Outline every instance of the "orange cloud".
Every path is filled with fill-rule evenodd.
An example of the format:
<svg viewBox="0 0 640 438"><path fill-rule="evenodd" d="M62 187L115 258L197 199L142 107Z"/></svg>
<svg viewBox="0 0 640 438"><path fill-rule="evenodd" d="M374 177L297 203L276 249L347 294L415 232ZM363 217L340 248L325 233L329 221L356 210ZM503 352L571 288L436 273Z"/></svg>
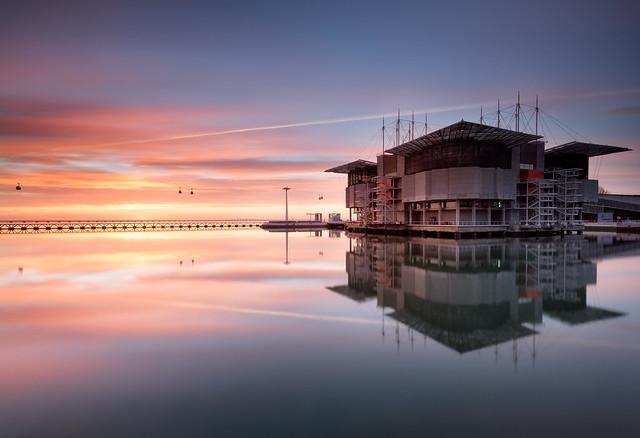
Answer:
<svg viewBox="0 0 640 438"><path fill-rule="evenodd" d="M156 218L179 217L184 218L281 217L281 186L293 186L291 213L303 217L307 211L342 211L342 186L321 171L337 163L344 151L337 145L328 146L298 130L259 132L175 142L153 142L144 144L87 146L107 139L142 138L196 129L197 124L224 111L217 108L192 106L178 107L120 107L69 101L48 101L0 98L0 146L3 152L0 158L0 219L33 218ZM196 190L195 197L177 196L178 187ZM317 194L327 192L323 205L318 205ZM17 193L13 188L19 181L24 189ZM224 110L225 117L230 118L235 110ZM327 193L335 191L333 198Z"/></svg>

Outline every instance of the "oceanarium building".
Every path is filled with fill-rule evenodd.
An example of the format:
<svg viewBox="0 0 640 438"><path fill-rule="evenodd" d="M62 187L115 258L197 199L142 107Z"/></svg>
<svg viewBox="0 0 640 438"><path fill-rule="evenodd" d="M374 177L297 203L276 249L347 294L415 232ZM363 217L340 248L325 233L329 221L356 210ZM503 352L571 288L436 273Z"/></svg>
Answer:
<svg viewBox="0 0 640 438"><path fill-rule="evenodd" d="M598 204L598 180L589 180L589 158L629 150L621 147L573 142L545 150L542 136L465 121L461 121L389 149L377 157L377 163L358 160L332 168L326 171L347 174L346 203L349 213L348 229L368 231L438 233L452 233L456 235L467 233L536 232L569 232L582 230L583 208L585 203Z"/></svg>

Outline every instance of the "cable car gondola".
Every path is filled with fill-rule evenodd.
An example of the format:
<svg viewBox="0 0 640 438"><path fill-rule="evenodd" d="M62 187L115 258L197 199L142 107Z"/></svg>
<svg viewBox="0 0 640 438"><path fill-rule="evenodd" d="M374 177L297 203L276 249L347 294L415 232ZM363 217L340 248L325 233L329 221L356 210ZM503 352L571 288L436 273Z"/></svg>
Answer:
<svg viewBox="0 0 640 438"><path fill-rule="evenodd" d="M22 188L20 184L21 183L17 183L16 187L14 188L18 191L22 190Z"/></svg>

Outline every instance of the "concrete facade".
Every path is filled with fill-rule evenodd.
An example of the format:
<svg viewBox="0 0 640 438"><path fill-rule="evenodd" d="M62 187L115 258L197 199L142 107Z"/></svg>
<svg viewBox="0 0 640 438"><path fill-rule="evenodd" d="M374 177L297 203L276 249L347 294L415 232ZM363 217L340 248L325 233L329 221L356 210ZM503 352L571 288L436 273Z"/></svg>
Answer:
<svg viewBox="0 0 640 438"><path fill-rule="evenodd" d="M379 230L381 226L389 231L409 230L438 233L444 229L454 234L504 231L517 232L562 232L582 229L582 207L584 203L596 204L598 197L598 181L588 179L588 158L597 154L618 152L625 149L611 146L572 143L551 149L553 168L546 168L544 142L540 136L462 121L394 147L378 156L375 163L360 160L327 170L349 175L349 183L346 192L346 205L350 210L350 223L347 228ZM564 167L575 162L579 163L577 168Z"/></svg>
<svg viewBox="0 0 640 438"><path fill-rule="evenodd" d="M406 203L425 201L486 199L499 200L515 200L516 193L515 189L516 173L511 169L503 169L472 167L454 168L425 171L403 177L402 194L402 201Z"/></svg>

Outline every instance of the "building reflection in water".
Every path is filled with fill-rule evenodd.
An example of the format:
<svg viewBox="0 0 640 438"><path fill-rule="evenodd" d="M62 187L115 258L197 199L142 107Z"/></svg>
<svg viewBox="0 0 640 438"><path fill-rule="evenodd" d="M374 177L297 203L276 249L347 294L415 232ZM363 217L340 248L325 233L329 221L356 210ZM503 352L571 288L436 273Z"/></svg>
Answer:
<svg viewBox="0 0 640 438"><path fill-rule="evenodd" d="M533 355L535 359L535 336L544 315L570 325L579 324L621 316L621 313L587 305L587 285L596 284L598 268L594 260L640 251L640 240L611 237L607 239L577 237L573 239L535 240L510 239L454 240L351 236L346 258L347 284L328 288L352 300L363 302L375 299L383 311L382 325L387 317L396 321L395 333L402 324L410 330L409 340L413 340L414 330L460 353L464 353L511 341L514 345L514 359L517 363L517 339L533 336Z"/></svg>

